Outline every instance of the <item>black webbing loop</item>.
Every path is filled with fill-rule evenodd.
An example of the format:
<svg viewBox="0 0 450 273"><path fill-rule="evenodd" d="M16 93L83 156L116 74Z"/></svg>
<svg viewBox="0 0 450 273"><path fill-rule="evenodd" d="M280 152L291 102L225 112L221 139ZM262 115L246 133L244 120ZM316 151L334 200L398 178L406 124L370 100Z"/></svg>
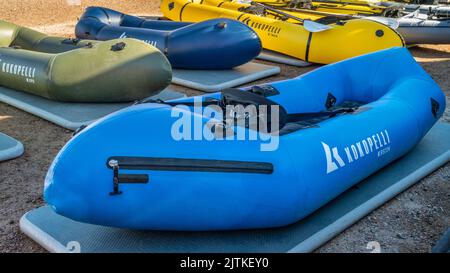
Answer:
<svg viewBox="0 0 450 273"><path fill-rule="evenodd" d="M326 117L330 118L334 117L339 114L347 113L351 113L355 111L355 108L342 108L332 111L325 111L308 113L304 113L288 114L288 122L298 122L316 118L321 118Z"/></svg>

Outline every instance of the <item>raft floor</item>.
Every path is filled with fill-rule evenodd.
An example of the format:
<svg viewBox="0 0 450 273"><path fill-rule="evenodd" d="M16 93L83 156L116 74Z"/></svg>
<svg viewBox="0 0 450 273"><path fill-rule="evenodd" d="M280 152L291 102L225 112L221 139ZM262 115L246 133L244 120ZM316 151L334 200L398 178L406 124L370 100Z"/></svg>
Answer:
<svg viewBox="0 0 450 273"><path fill-rule="evenodd" d="M276 52L269 50L264 49L258 57L257 55L257 59L264 60L276 63L284 64L299 67L304 67L309 66L312 64L296 58L295 58Z"/></svg>
<svg viewBox="0 0 450 273"><path fill-rule="evenodd" d="M340 233L360 219L435 170L450 160L450 124L440 122L436 124L420 143L410 152L402 158L389 165L341 195L305 219L287 227L273 229L224 232L168 232L134 231L93 225L76 222L56 214L47 206L41 207L27 213L21 218L20 227L23 232L51 252L134 252L310 252L317 248Z"/></svg>
<svg viewBox="0 0 450 273"><path fill-rule="evenodd" d="M230 88L242 85L274 75L279 74L281 69L277 66L268 65L254 62L250 62L229 70L192 70L174 69L173 74L172 83L179 85L206 92L216 92L226 88Z"/></svg>
<svg viewBox="0 0 450 273"><path fill-rule="evenodd" d="M50 100L22 92L2 87L0 87L0 101L32 114L56 124L70 130L75 130L84 125L87 125L100 118L106 115L131 105L133 103L64 103ZM185 97L185 94L170 89L166 89L157 95L150 98L156 99L169 100Z"/></svg>
<svg viewBox="0 0 450 273"><path fill-rule="evenodd" d="M0 162L3 161L15 158L20 156L23 154L24 150L23 144L15 139L5 134L1 133L0 134Z"/></svg>

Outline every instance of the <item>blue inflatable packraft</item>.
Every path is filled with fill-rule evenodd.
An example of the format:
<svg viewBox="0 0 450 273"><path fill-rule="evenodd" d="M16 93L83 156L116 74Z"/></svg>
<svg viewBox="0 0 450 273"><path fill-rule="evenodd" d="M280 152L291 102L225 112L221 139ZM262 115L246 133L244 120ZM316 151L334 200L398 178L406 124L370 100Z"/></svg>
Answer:
<svg viewBox="0 0 450 273"><path fill-rule="evenodd" d="M215 19L193 24L168 21L152 20L147 20L137 17L124 14L110 9L98 7L88 7L76 26L76 37L83 39L106 40L126 37L142 40L156 47L164 53L174 68L185 69L199 69L210 70L229 69L246 63L258 56L261 50L261 41L253 30L239 21L227 19Z"/></svg>
<svg viewBox="0 0 450 273"><path fill-rule="evenodd" d="M114 113L81 130L58 154L47 175L45 185L45 199L57 213L75 220L101 225L135 229L160 230L226 230L279 227L293 223L305 217L365 178L407 153L415 146L443 114L445 107L445 98L439 87L415 61L406 49L394 48L350 59L323 67L294 79L254 86L245 90L231 89L218 93L169 102L147 101ZM218 114L225 104L235 106L241 101L243 106L267 106L266 111L258 110L256 114L265 118L267 127L251 127L251 111L245 112L245 122L232 127ZM232 114L234 120L240 120L239 111L225 111L224 115ZM203 107L193 107L198 101L203 101ZM278 120L273 118L278 111Z"/></svg>

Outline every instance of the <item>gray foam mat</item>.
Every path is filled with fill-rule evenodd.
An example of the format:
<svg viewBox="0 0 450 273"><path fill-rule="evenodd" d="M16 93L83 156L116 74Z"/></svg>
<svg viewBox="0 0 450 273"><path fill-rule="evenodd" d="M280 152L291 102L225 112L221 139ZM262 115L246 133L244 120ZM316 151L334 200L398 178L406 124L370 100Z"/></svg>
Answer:
<svg viewBox="0 0 450 273"><path fill-rule="evenodd" d="M438 241L434 247L432 249L432 253L449 253L450 255L450 226L447 230Z"/></svg>
<svg viewBox="0 0 450 273"><path fill-rule="evenodd" d="M30 211L23 216L20 222L20 227L23 232L51 252L70 252L71 250L83 252L308 252L312 251L338 234L369 213L435 170L450 160L450 124L444 123L438 123L413 150L403 157L353 187L308 217L296 223L286 227L262 230L237 231L225 232L172 232L136 231L98 226L76 222L56 214L47 206Z"/></svg>
<svg viewBox="0 0 450 273"><path fill-rule="evenodd" d="M188 70L174 69L173 74L172 83L175 84L184 86L206 92L215 92L222 89L234 87L249 83L254 81L280 73L280 68L276 66L267 65L254 62L250 62L248 63L229 70Z"/></svg>
<svg viewBox="0 0 450 273"><path fill-rule="evenodd" d="M257 58L258 59L264 60L276 63L284 64L299 67L304 67L309 66L312 64L311 63L292 57L276 52L269 50L264 49L261 53Z"/></svg>
<svg viewBox="0 0 450 273"><path fill-rule="evenodd" d="M32 114L40 117L70 130L75 130L83 125L87 125L100 118L106 115L131 105L133 103L64 103L50 100L22 92L2 87L0 87L0 101ZM185 97L185 94L170 89L166 89L151 98L166 100L175 99Z"/></svg>
<svg viewBox="0 0 450 273"><path fill-rule="evenodd" d="M3 161L15 158L20 156L23 154L24 150L23 144L15 139L5 134L1 133L0 134L0 161Z"/></svg>

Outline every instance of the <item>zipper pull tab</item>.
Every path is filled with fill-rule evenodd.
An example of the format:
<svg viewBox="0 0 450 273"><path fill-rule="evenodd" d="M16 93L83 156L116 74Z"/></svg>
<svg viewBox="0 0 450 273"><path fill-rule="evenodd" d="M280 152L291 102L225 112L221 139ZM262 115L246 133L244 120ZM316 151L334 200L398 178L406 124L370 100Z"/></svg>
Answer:
<svg viewBox="0 0 450 273"><path fill-rule="evenodd" d="M120 184L119 177L119 164L117 160L113 159L111 159L108 163L108 164L113 170L113 192L110 192L110 195L119 195L123 193L120 191L119 190L119 182Z"/></svg>
<svg viewBox="0 0 450 273"><path fill-rule="evenodd" d="M129 169L129 166L125 163L123 161L121 166L119 159L115 158L110 158L107 162L107 166L113 170L113 191L109 195L114 196L121 195L123 192L119 190L119 184L145 184L149 182L149 178L148 174L120 174L118 169Z"/></svg>

